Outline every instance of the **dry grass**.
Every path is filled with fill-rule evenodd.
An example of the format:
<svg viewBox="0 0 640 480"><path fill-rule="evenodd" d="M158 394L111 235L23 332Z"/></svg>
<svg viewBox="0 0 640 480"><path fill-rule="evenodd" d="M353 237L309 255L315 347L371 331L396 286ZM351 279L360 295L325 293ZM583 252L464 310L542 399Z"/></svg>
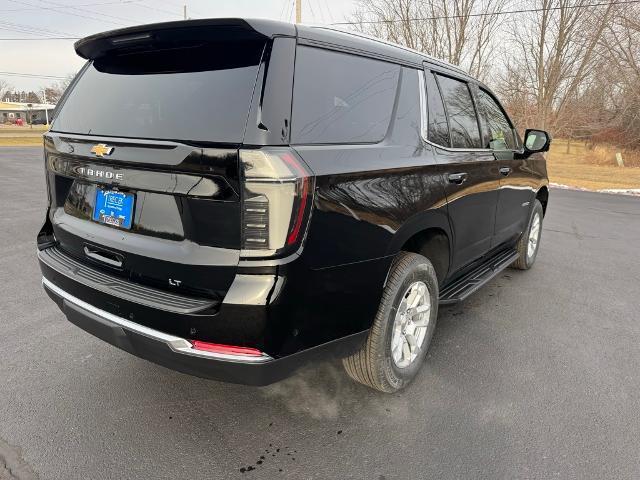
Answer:
<svg viewBox="0 0 640 480"><path fill-rule="evenodd" d="M616 149L609 146L596 146L592 149L581 142L572 142L567 146L567 140L559 139L553 142L547 163L550 181L556 183L593 190L608 189L635 189L640 188L640 152L622 152L626 167L618 167L615 158Z"/></svg>
<svg viewBox="0 0 640 480"><path fill-rule="evenodd" d="M13 125L0 124L0 134L6 134L17 133L24 134L32 132L37 133L41 133L46 131L50 127L43 125L23 126L22 127Z"/></svg>
<svg viewBox="0 0 640 480"><path fill-rule="evenodd" d="M48 126L41 125L27 126L20 126L0 124L0 146L37 146L42 145L42 134L48 130Z"/></svg>
<svg viewBox="0 0 640 480"><path fill-rule="evenodd" d="M15 147L16 146L43 146L43 140L41 135L37 136L10 137L0 136L0 147L7 146Z"/></svg>

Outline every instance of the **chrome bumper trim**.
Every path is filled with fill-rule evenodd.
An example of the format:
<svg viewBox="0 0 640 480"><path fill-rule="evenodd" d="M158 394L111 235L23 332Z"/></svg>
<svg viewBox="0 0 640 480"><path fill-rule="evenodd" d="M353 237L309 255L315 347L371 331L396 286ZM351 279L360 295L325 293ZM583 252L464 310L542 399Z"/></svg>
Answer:
<svg viewBox="0 0 640 480"><path fill-rule="evenodd" d="M204 358L229 362L257 364L267 362L274 359L263 352L260 356L251 356L226 354L202 351L193 349L191 343L186 339L161 332L151 328L144 326L102 310L84 301L77 298L60 288L44 277L42 277L42 281L43 287L48 289L68 302L72 304L119 326L125 329L139 334L156 341L165 343L175 353Z"/></svg>

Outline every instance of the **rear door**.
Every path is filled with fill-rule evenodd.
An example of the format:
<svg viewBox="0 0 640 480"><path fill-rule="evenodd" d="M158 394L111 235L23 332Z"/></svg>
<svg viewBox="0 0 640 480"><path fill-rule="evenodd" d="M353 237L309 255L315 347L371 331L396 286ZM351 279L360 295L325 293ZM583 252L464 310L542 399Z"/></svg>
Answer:
<svg viewBox="0 0 640 480"><path fill-rule="evenodd" d="M455 272L479 258L491 249L497 201L498 178L497 165L492 151L482 147L476 108L467 82L444 74L426 70L429 113L429 141L437 146L437 154L438 162L444 165L449 216L453 235L453 251L451 272Z"/></svg>
<svg viewBox="0 0 640 480"><path fill-rule="evenodd" d="M212 296L222 296L233 280L239 259L241 243L241 216L238 149L242 141L267 40L250 36L241 40L208 42L159 48L152 46L122 53L115 52L89 61L77 79L45 138L45 150L50 196L50 220L61 248L81 261L99 265L125 277L157 287Z"/></svg>
<svg viewBox="0 0 640 480"><path fill-rule="evenodd" d="M477 101L480 113L484 144L494 152L499 172L499 189L494 238L494 247L516 240L526 227L529 218L530 204L533 198L536 183L531 172L527 167L527 160L519 157L516 153L519 147L514 128L508 117L494 96L485 89L481 88L477 90Z"/></svg>

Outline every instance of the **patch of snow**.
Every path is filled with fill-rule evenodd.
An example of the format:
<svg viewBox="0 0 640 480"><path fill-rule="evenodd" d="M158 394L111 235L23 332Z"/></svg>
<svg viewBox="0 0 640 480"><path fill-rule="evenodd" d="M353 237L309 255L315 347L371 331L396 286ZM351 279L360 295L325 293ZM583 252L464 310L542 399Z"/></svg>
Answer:
<svg viewBox="0 0 640 480"><path fill-rule="evenodd" d="M636 196L640 196L640 189L602 189L597 192L604 193L619 194Z"/></svg>
<svg viewBox="0 0 640 480"><path fill-rule="evenodd" d="M551 182L550 182L549 186L553 188L563 189L568 190L591 191L593 191L582 187L569 186L569 185L562 184Z"/></svg>
<svg viewBox="0 0 640 480"><path fill-rule="evenodd" d="M593 190L581 187L572 186L550 182L549 186L553 188L582 191L588 192L601 193L615 194L636 196L640 196L640 189L607 189Z"/></svg>

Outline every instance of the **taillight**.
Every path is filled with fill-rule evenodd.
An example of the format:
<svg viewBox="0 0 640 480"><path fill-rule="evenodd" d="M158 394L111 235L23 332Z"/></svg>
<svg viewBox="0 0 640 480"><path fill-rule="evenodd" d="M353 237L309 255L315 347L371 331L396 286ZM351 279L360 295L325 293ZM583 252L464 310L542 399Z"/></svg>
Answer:
<svg viewBox="0 0 640 480"><path fill-rule="evenodd" d="M278 255L294 248L299 244L305 233L306 219L310 207L313 189L313 179L312 174L300 158L291 149L262 149L258 150L240 150L241 169L243 177L242 208L242 246L241 257L261 257Z"/></svg>

